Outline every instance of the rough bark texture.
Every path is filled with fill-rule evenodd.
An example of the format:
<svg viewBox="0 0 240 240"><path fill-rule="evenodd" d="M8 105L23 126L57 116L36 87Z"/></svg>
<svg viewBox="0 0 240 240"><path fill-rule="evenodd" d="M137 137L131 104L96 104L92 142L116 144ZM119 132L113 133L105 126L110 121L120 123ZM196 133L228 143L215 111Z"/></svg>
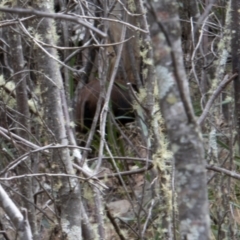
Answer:
<svg viewBox="0 0 240 240"><path fill-rule="evenodd" d="M153 4L156 16L159 26L163 33L153 37L155 49L156 70L158 85L160 93L160 103L161 111L165 121L169 139L171 143L171 148L174 155L176 172L175 179L177 194L179 214L179 224L181 239L190 239L188 240L199 239L204 240L209 238L209 222L206 177L203 146L201 136L193 114L192 108L190 104L188 87L182 57L179 21L177 11L177 5L176 1L169 1L159 1Z"/></svg>
<svg viewBox="0 0 240 240"><path fill-rule="evenodd" d="M13 73L13 77L16 87L16 101L18 114L17 121L17 134L25 139L29 139L29 112L27 90L26 79L28 75L28 72L24 72L24 60L21 36L18 32L21 30L16 26L8 32L11 37L9 37L9 42L11 46L11 61ZM34 191L32 183L32 178L24 178L20 180L20 186L22 194L26 198L23 198L23 205L28 211L28 216L34 239L37 239L38 233L37 229L36 216L33 197ZM32 160L28 159L18 166L18 172L20 175L28 173L31 168L31 161ZM28 149L19 148L18 150L20 154L27 153Z"/></svg>
<svg viewBox="0 0 240 240"><path fill-rule="evenodd" d="M45 116L45 120L49 128L49 134L54 142L66 145L68 144L65 127L60 93L63 89L63 84L58 63L47 55L49 54L55 58L58 58L56 49L49 47L44 47L48 54L41 49L37 48L37 58L38 69L41 73L39 76L39 84L41 85ZM57 197L56 198L57 208L60 219L62 232L65 239L81 239L81 202L80 187L77 179L59 178L54 180L53 189ZM59 150L56 150L51 159L51 167L53 172L60 173L74 174L68 149L63 148ZM38 33L47 45L55 45L56 34L53 19L43 18L38 23ZM51 11L53 7L53 1L44 2L40 1L35 1L35 5L36 9L47 12Z"/></svg>

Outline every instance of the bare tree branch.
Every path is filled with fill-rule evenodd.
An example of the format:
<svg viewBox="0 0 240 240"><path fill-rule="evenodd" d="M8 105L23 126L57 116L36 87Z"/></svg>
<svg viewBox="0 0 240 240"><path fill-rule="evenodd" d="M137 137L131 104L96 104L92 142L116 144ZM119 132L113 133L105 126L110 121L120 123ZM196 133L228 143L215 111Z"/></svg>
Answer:
<svg viewBox="0 0 240 240"><path fill-rule="evenodd" d="M2 187L0 184L0 205L6 213L14 225L18 234L19 234L20 240L32 240L32 234L29 223L27 217L27 213L26 209L23 210L24 214L24 216L21 212L16 206L12 200L10 199L8 195Z"/></svg>

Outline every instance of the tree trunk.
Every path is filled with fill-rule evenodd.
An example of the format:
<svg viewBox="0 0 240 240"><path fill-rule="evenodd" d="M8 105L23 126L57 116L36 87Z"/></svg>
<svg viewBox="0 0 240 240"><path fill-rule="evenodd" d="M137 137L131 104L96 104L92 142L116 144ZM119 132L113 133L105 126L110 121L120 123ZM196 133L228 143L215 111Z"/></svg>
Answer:
<svg viewBox="0 0 240 240"><path fill-rule="evenodd" d="M24 72L24 65L25 65L23 53L23 47L21 37L19 33L20 30L16 24L15 27L8 30L9 38L9 43L11 47L11 56L12 60L11 62L13 73L13 77L16 87L16 101L18 114L17 121L17 131L18 135L25 139L29 139L29 129L30 131L29 122L29 116L30 118L28 103L27 89L26 80L28 76L28 72ZM36 218L36 214L34 204L33 194L35 193L33 187L32 182L32 178L24 178L20 180L20 186L21 192L24 197L23 199L23 205L28 211L28 217L29 221L32 231L34 239L38 239L38 235ZM29 169L31 169L31 159L27 159L27 160L20 164L18 168L18 174L23 175L29 173ZM23 154L29 151L29 149L18 148L19 154Z"/></svg>
<svg viewBox="0 0 240 240"><path fill-rule="evenodd" d="M203 146L198 126L197 126L190 101L186 74L184 69L183 58L181 47L179 20L177 10L177 2L166 0L152 4L155 11L156 20L162 33L153 37L153 41L155 46L155 57L157 78L160 95L160 107L166 126L175 162L175 181L177 192L179 219L179 224L181 239L197 239L205 240L209 239L209 220L206 177ZM168 10L168 14L164 13Z"/></svg>
<svg viewBox="0 0 240 240"><path fill-rule="evenodd" d="M39 44L36 52L38 68L39 72L40 72L38 80L42 90L42 95L44 107L44 116L49 130L48 133L51 140L57 144L66 145L68 144L64 122L64 118L61 97L61 92L63 89L63 83L58 63L53 58L58 59L56 49L52 47L44 47L44 50ZM58 177L53 180L53 188L52 190L54 194L57 207L56 208L57 214L59 215L62 234L63 239L81 239L82 234L81 225L81 194L79 182L75 179ZM74 172L68 148L61 148L57 150L54 150L51 160L51 171L55 173L61 173L74 174ZM39 35L48 46L56 45L57 37L53 19L43 18L36 24L38 33ZM35 1L34 7L38 10L46 12L50 12L53 11L53 1L47 2Z"/></svg>

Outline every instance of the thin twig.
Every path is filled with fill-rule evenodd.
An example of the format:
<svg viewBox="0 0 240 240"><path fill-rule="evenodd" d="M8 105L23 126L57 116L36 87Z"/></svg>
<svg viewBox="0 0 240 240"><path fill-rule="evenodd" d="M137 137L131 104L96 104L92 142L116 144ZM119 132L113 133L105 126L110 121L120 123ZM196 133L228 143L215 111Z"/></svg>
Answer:
<svg viewBox="0 0 240 240"><path fill-rule="evenodd" d="M77 69L72 68L61 61L59 60L48 52L45 48L42 47L42 42L38 40L32 36L21 22L20 23L20 24L24 32L29 38L33 40L36 45L47 55L52 59L56 61L61 65L74 72L80 73L83 72L80 68L80 70L75 70Z"/></svg>
<svg viewBox="0 0 240 240"><path fill-rule="evenodd" d="M95 32L101 36L105 38L107 37L106 33L104 33L95 27L88 23L80 19L81 15L80 17L79 15L77 19L76 16L71 16L66 14L56 13L49 13L32 9L14 8L4 8L0 7L0 11L4 12L22 14L31 14L36 16L37 17L44 17L56 19L62 19L70 21L75 22L84 26L90 29Z"/></svg>
<svg viewBox="0 0 240 240"><path fill-rule="evenodd" d="M105 205L106 214L113 226L117 234L121 240L126 240L126 239L123 235L120 228L119 227L111 213L107 205Z"/></svg>
<svg viewBox="0 0 240 240"><path fill-rule="evenodd" d="M148 215L143 227L143 228L141 235L143 239L144 237L144 235L146 231L148 224L152 214L152 210L155 202L155 199L152 199L151 204L151 205L148 211Z"/></svg>
<svg viewBox="0 0 240 240"><path fill-rule="evenodd" d="M0 178L0 181L7 181L19 179L29 177L38 177L43 176L47 177L45 176L52 177L65 177L76 178L81 180L86 181L86 178L80 177L76 175L68 174L58 173L54 174L56 173L35 173L33 174L27 174L14 176L8 177Z"/></svg>
<svg viewBox="0 0 240 240"><path fill-rule="evenodd" d="M14 8L4 8L0 7L0 11L5 12L21 14L31 14L36 16L37 17L43 17L57 19L61 19L71 21L82 25L86 27L95 32L101 36L105 38L107 37L107 34L101 31L89 23L82 20L80 18L90 19L108 21L120 23L126 26L135 30L136 31L147 33L146 31L126 22L118 20L115 19L98 17L86 16L77 15L73 14L73 16L67 14L57 13L49 13L32 9Z"/></svg>
<svg viewBox="0 0 240 240"><path fill-rule="evenodd" d="M201 125L204 123L205 118L206 118L209 111L214 101L219 95L226 86L239 74L236 73L234 74L229 78L223 80L214 92L208 101L201 115L197 121L198 124Z"/></svg>
<svg viewBox="0 0 240 240"><path fill-rule="evenodd" d="M108 89L106 95L105 100L100 116L100 132L101 140L99 150L99 159L98 163L96 167L96 171L98 171L101 165L102 161L103 152L105 135L106 119L108 110L109 102L113 86L114 82L116 76L122 53L123 49L123 43L119 45L117 54L113 69L110 79ZM123 42L125 38L126 34L126 28L127 27L123 26L121 34L120 42Z"/></svg>
<svg viewBox="0 0 240 240"><path fill-rule="evenodd" d="M211 170L217 172L222 173L230 177L235 178L235 179L240 180L240 173L238 173L228 170L227 169L216 166L211 165L207 165L206 168L207 170Z"/></svg>

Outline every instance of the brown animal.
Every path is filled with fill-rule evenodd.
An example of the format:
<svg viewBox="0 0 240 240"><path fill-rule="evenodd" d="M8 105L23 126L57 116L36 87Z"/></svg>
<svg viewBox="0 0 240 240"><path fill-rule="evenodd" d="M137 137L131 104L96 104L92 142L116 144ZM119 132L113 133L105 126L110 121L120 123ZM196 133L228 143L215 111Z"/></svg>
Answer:
<svg viewBox="0 0 240 240"><path fill-rule="evenodd" d="M96 110L98 101L100 94L101 89L99 80L93 80L87 84L79 91L78 98L76 106L76 113L75 117L77 126L77 130L82 131L86 129L90 129ZM112 90L110 98L110 105L113 113L115 117L118 117L118 122L124 124L133 121L134 115L130 96L128 90L124 85L124 83L119 81L115 81Z"/></svg>

